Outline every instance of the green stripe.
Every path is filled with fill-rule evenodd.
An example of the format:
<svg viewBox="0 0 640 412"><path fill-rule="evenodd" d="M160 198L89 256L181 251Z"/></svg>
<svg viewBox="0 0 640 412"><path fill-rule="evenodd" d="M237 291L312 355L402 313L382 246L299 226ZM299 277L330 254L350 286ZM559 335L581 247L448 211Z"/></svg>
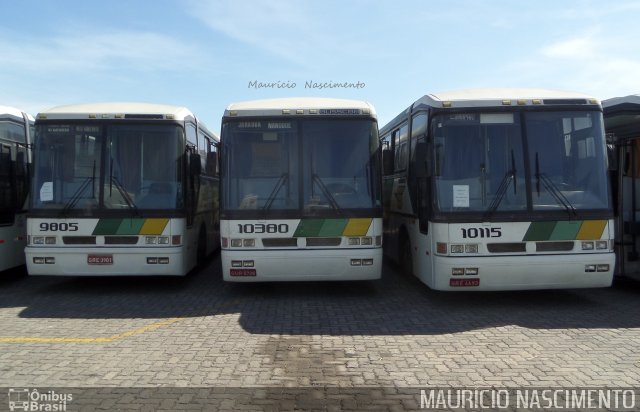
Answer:
<svg viewBox="0 0 640 412"><path fill-rule="evenodd" d="M326 219L323 224L318 235L318 236L323 237L330 237L341 236L348 222L348 219Z"/></svg>
<svg viewBox="0 0 640 412"><path fill-rule="evenodd" d="M126 218L128 219L123 219L117 230L115 234L118 235L135 235L139 234L140 230L145 223L145 219L136 219Z"/></svg>
<svg viewBox="0 0 640 412"><path fill-rule="evenodd" d="M111 218L106 218L104 219L100 219L97 224L93 231L92 235L112 235L116 233L123 219Z"/></svg>
<svg viewBox="0 0 640 412"><path fill-rule="evenodd" d="M556 225L548 240L575 240L578 232L582 224L582 221L559 221Z"/></svg>
<svg viewBox="0 0 640 412"><path fill-rule="evenodd" d="M522 241L544 241L549 239L555 227L557 222L549 222L544 221L540 222L532 222L529 227Z"/></svg>
<svg viewBox="0 0 640 412"><path fill-rule="evenodd" d="M318 237L324 223L324 219L304 219L299 222L297 229L294 234L294 237Z"/></svg>

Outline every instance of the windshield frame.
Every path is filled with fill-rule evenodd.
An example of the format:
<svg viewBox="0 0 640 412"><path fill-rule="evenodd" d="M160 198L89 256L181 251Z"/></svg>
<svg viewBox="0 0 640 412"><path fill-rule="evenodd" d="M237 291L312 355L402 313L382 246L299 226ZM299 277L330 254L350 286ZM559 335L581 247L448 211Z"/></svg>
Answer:
<svg viewBox="0 0 640 412"><path fill-rule="evenodd" d="M231 118L223 118L221 134L221 160L222 164L220 176L220 213L222 219L275 219L326 218L382 217L381 150L378 135L377 119L368 116L243 116ZM274 206L271 196L266 200L270 203L250 209L232 208L229 203L230 193L230 169L231 143L236 137L231 135L231 126L240 122L295 122L295 130L294 141L295 153L292 157L295 165L291 173L277 173L272 176L272 181L269 185L271 195L282 193L284 185L291 184L296 186L293 191L296 197L294 207L280 208ZM369 135L370 154L366 164L372 180L367 197L371 202L372 207L356 207L352 208L342 207L335 207L336 200L329 196L326 207L313 209L307 207L304 197L309 190L309 185L314 185L314 191L326 197L327 188L322 176L317 176L311 172L310 166L306 160L307 151L305 130L311 122L321 121L366 122L369 126ZM374 143L375 150L371 147Z"/></svg>
<svg viewBox="0 0 640 412"><path fill-rule="evenodd" d="M185 130L183 121L171 121L125 120L112 119L104 120L66 119L51 119L37 121L33 153L34 164L32 178L29 216L38 217L151 217L159 216L166 217L183 217L186 213L184 196L185 156ZM139 207L130 195L118 176L111 176L110 166L113 164L107 142L116 138L111 131L130 127L133 129L138 127L154 129L167 128L167 136L176 136L176 141L174 146L176 151L170 155L175 156L177 163L175 167L175 177L168 183L175 182L180 198L176 200L176 204L163 209ZM83 126L101 128L94 144L96 152L94 172L84 179L89 181L86 189L76 188L82 191L79 195L91 190L95 190L96 203L90 207L79 207L75 204L69 204L69 199L52 207L41 207L38 198L43 181L39 176L41 172L36 168L41 166L37 157L41 155L42 133L43 128L57 126ZM122 197L122 208L108 208L105 204L109 189L114 194ZM65 137L74 139L77 137L68 135ZM139 200L143 196L138 194Z"/></svg>
<svg viewBox="0 0 640 412"><path fill-rule="evenodd" d="M607 176L605 179L607 207L601 208L589 208L573 207L570 203L565 209L559 202L556 210L540 210L533 207L533 193L536 189L535 164L530 158L529 132L527 128L527 113L575 113L584 112L593 113L599 121L601 130L605 131L601 107L590 106L566 105L568 106L538 107L476 107L460 108L452 110L432 108L429 120L429 139L431 143L430 155L431 159L429 202L433 221L440 222L526 221L543 218L544 219L572 220L579 219L609 219L614 217L610 183ZM433 127L438 116L465 113L512 113L519 118L521 133L524 161L524 184L526 188L527 206L524 210L488 210L491 202L487 202L487 210L468 210L452 211L440 210L438 206L436 174L436 163ZM606 150L603 150L601 158L605 169L609 169ZM602 144L606 144L604 132L601 134ZM513 191L513 186L509 183L506 192Z"/></svg>

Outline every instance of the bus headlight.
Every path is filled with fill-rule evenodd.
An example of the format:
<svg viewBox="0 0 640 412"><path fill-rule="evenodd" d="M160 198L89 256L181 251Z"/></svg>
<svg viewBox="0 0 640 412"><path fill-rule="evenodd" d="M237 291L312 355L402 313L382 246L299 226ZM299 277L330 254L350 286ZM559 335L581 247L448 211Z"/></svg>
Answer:
<svg viewBox="0 0 640 412"><path fill-rule="evenodd" d="M231 239L231 247L242 247L242 239Z"/></svg>
<svg viewBox="0 0 640 412"><path fill-rule="evenodd" d="M582 251L583 250L593 250L594 248L594 242L592 241L583 241L581 244Z"/></svg>
<svg viewBox="0 0 640 412"><path fill-rule="evenodd" d="M156 244L157 242L157 237L153 236L146 236L145 239L145 244L149 245L150 244Z"/></svg>
<svg viewBox="0 0 640 412"><path fill-rule="evenodd" d="M452 244L451 247L451 253L463 253L465 249L465 247L464 245Z"/></svg>
<svg viewBox="0 0 640 412"><path fill-rule="evenodd" d="M465 247L465 253L478 253L478 244L466 244Z"/></svg>
<svg viewBox="0 0 640 412"><path fill-rule="evenodd" d="M348 245L352 246L356 245L360 245L360 238L355 237L353 238L348 238Z"/></svg>
<svg viewBox="0 0 640 412"><path fill-rule="evenodd" d="M599 240L601 241L596 241L595 245L597 250L604 250L608 249L609 245L608 244L609 242L605 240Z"/></svg>
<svg viewBox="0 0 640 412"><path fill-rule="evenodd" d="M169 237L167 236L161 236L159 237L158 238L158 244L168 245L169 243Z"/></svg>
<svg viewBox="0 0 640 412"><path fill-rule="evenodd" d="M45 237L43 236L33 236L32 240L34 245L44 245L45 243Z"/></svg>

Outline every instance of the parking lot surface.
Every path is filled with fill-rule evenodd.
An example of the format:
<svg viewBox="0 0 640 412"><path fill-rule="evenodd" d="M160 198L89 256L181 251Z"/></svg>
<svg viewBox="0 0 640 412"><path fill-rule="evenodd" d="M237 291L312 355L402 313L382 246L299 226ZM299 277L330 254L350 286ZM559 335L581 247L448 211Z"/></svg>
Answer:
<svg viewBox="0 0 640 412"><path fill-rule="evenodd" d="M221 281L219 254L204 267L184 278L105 278L29 277L19 270L0 277L0 386L7 388L74 388L75 403L66 410L115 409L196 409L208 403L218 409L269 409L274 410L315 409L362 409L365 404L358 400L358 389L380 400L372 410L418 409L419 396L409 388L479 387L496 388L541 387L640 387L640 285L627 280L607 289L475 293L471 292L449 293L432 291L415 279L400 275L395 266L385 265L382 280L365 282L234 284ZM280 394L278 406L268 401L274 394ZM332 398L332 388L340 388Z"/></svg>

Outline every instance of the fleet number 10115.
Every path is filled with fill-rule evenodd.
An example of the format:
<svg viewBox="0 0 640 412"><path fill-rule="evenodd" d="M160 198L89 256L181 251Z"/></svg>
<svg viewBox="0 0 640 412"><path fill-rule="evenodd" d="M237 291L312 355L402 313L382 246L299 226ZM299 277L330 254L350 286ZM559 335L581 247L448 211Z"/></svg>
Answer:
<svg viewBox="0 0 640 412"><path fill-rule="evenodd" d="M461 228L463 238L473 238L471 239L480 238L497 238L502 236L501 228L492 227L494 228Z"/></svg>

